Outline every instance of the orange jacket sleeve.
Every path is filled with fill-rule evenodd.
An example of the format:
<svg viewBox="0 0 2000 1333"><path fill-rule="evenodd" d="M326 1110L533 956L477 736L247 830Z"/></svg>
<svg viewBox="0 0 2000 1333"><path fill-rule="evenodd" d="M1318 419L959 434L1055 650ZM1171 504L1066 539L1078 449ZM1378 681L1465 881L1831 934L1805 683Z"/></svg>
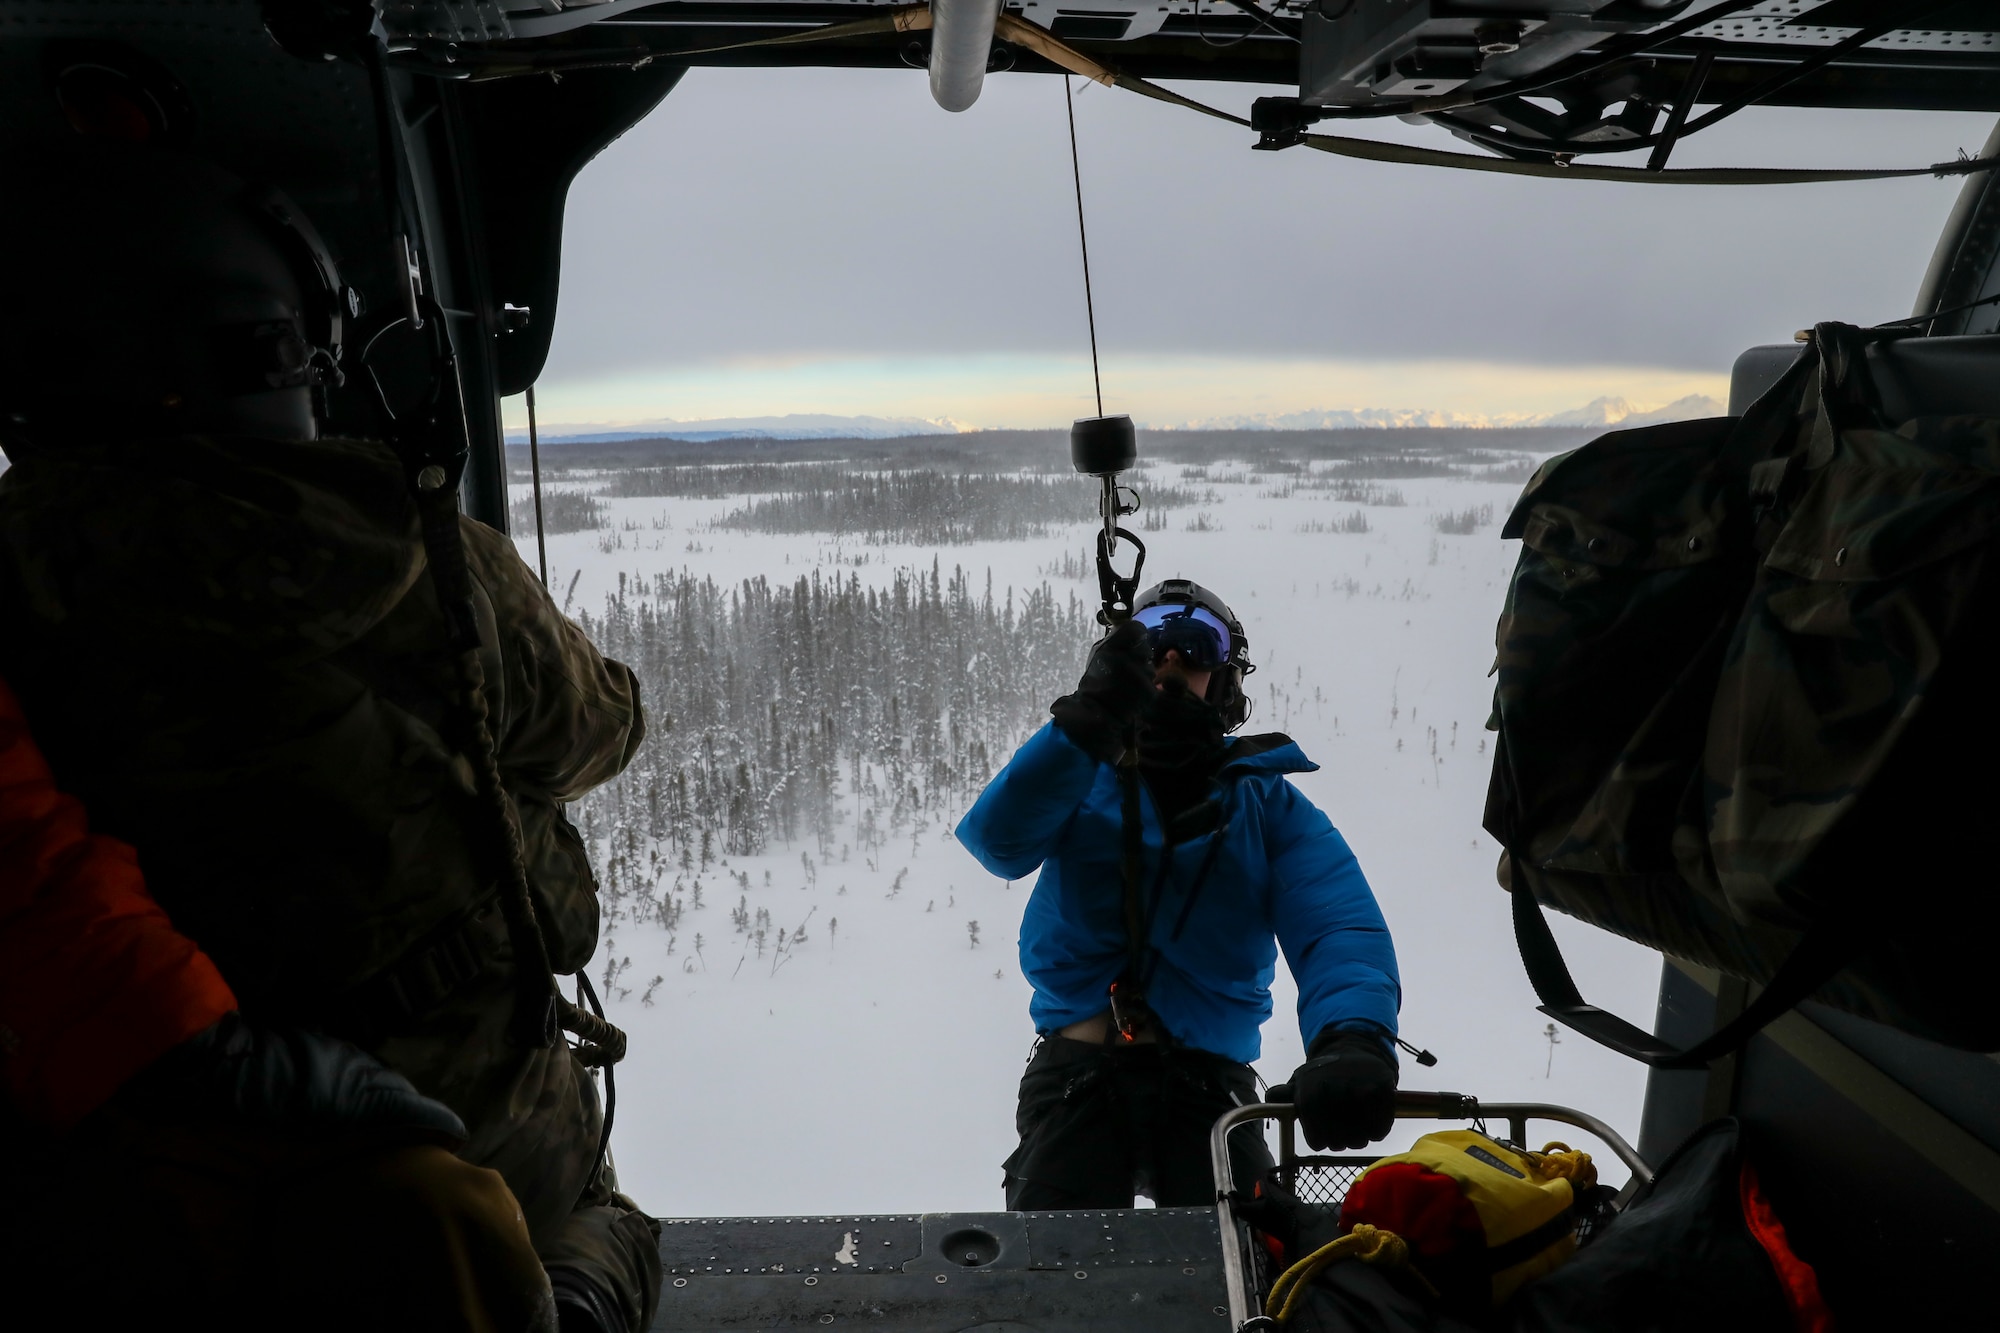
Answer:
<svg viewBox="0 0 2000 1333"><path fill-rule="evenodd" d="M66 1128L103 1103L121 1083L237 1006L235 997L211 960L173 925L148 891L131 846L91 832L81 802L57 790L51 771L30 737L17 699L0 681L0 1087L17 1111L32 1122Z"/></svg>

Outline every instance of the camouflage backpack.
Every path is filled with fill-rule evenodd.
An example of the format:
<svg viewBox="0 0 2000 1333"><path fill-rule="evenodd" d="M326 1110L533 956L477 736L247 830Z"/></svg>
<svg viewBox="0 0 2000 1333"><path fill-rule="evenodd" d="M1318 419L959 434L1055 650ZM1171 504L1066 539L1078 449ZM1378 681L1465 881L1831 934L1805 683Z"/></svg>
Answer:
<svg viewBox="0 0 2000 1333"><path fill-rule="evenodd" d="M1503 530L1524 544L1497 630L1496 753L1484 824L1505 847L1499 876L1512 893L1517 940L1545 1013L1657 1067L1690 1067L1736 1047L1775 1016L1808 997L1962 1048L2000 1049L2000 1010L1985 979L2000 899L1991 889L1986 823L2000 789L1986 756L1999 754L2000 604L2000 419L1921 416L1893 428L1882 419L1873 379L1886 371L1867 350L1895 333L1824 324L1791 372L1742 416L1614 432L1541 467ZM1738 1020L1682 1052L1580 998L1540 911L1543 904L1679 957L1764 986Z"/></svg>

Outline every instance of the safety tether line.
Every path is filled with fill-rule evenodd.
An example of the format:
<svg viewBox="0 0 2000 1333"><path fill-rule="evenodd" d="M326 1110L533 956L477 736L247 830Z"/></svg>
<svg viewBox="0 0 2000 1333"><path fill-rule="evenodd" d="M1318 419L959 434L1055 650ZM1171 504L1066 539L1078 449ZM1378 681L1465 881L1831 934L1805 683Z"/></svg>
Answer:
<svg viewBox="0 0 2000 1333"><path fill-rule="evenodd" d="M1080 163L1077 144L1070 76L1065 71L1064 84L1077 211L1084 290L1089 329L1097 415L1101 418L1104 414L1098 348L1095 330L1094 311L1080 174Z"/></svg>

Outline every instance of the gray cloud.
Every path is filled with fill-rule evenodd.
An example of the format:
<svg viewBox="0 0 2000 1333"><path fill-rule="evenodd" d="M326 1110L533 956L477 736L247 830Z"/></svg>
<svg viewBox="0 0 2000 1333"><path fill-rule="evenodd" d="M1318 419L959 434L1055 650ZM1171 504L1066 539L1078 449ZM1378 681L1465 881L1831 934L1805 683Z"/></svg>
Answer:
<svg viewBox="0 0 2000 1333"><path fill-rule="evenodd" d="M1342 161L1304 149L1254 154L1248 132L1119 92L1096 87L1076 100L1101 340L1107 351L1405 358L1431 356L1718 370L1743 348L1824 317L1871 321L1905 314L1959 185L1928 180L1802 187L1654 187L1534 181ZM1061 85L1049 76L996 76L974 109L954 117L933 106L920 71L694 70L657 112L587 168L572 191L552 376L662 368L726 355L841 354L1079 353L1085 336ZM1776 110L1750 112L1682 147L1679 163L1917 165L1978 147L1990 123L1984 115ZM1265 89L1189 88L1190 93L1240 106ZM1442 147L1458 146L1439 131L1392 125L1387 132Z"/></svg>

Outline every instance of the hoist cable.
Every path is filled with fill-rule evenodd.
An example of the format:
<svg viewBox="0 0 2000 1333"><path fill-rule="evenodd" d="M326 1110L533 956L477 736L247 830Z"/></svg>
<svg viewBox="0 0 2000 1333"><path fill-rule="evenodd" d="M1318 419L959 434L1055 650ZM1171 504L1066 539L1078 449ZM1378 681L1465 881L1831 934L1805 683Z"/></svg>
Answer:
<svg viewBox="0 0 2000 1333"><path fill-rule="evenodd" d="M543 498L539 460L535 389L531 384L526 391L533 499L540 580L546 590L548 584Z"/></svg>
<svg viewBox="0 0 2000 1333"><path fill-rule="evenodd" d="M1078 152L1075 125L1073 99L1069 75L1064 73L1065 97L1077 209L1084 290L1089 328L1094 386L1098 417L1104 415L1099 357L1094 318L1094 304L1091 283Z"/></svg>

